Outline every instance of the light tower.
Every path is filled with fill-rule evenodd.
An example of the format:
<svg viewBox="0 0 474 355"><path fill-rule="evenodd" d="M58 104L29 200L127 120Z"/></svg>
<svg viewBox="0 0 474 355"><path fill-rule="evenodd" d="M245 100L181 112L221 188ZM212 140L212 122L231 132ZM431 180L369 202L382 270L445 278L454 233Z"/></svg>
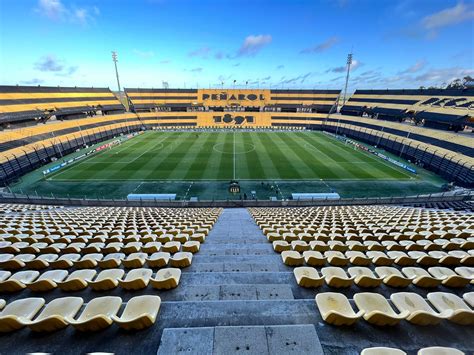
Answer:
<svg viewBox="0 0 474 355"><path fill-rule="evenodd" d="M349 78L351 65L352 63L352 59L353 55L352 52L348 54L347 59L347 71L345 85L343 102L343 106L345 104L347 95L347 90Z"/></svg>
<svg viewBox="0 0 474 355"><path fill-rule="evenodd" d="M117 55L116 51L112 51L112 57L115 67L116 76L118 88L118 91L121 92L121 88L119 78L118 70L117 66L118 58L117 60Z"/></svg>

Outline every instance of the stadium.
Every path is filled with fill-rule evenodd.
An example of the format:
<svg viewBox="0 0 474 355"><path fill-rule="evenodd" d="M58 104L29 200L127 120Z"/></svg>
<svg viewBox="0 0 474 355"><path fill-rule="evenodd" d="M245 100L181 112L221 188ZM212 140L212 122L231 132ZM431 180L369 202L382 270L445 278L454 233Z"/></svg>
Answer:
<svg viewBox="0 0 474 355"><path fill-rule="evenodd" d="M49 57L33 66L63 83L23 80L14 63L3 57L0 89L0 354L44 353L77 354L95 353L136 354L394 354L445 355L474 354L474 80L464 71L465 76L436 87L428 76L412 76L423 64L398 72L412 87L404 89L393 77L379 83L356 76L360 62L350 50L345 67L332 69L342 77L309 86L305 77L272 85L229 76L215 84L171 87L137 64L132 75L121 77L117 53L112 51L110 85L97 85L99 75L74 77L75 67ZM40 17L41 9L52 26L83 25L82 31L93 31L103 13L97 6L54 0L40 0L28 16ZM213 53L212 46L189 52L185 61L230 61L227 67L240 67L235 61L255 60L272 39L269 35L249 35L235 54ZM458 14L452 26L474 26L472 4L453 3L452 8L441 2L424 19L432 32L435 20L442 17L444 27L452 13ZM299 56L324 53L341 41L332 37L326 42L300 51ZM155 13L178 5L151 1L128 10ZM431 33L427 47L439 46L439 32ZM156 54L129 49L146 61ZM181 70L194 79L203 68ZM2 10L17 13L22 5L10 4ZM145 85L133 78L146 71ZM192 16L192 1L181 16ZM472 32L463 34L472 47ZM6 21L1 28L14 36ZM308 11L317 5L300 2ZM80 35L93 42L92 32ZM8 51L10 39L0 49ZM265 72L265 61L256 67ZM332 72L325 67L319 76ZM185 26L188 37L194 32Z"/></svg>

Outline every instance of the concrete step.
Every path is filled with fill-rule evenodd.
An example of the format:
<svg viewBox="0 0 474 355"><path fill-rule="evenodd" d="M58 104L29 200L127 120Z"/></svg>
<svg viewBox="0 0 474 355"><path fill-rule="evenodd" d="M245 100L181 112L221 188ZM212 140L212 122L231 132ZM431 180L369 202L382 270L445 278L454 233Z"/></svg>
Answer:
<svg viewBox="0 0 474 355"><path fill-rule="evenodd" d="M256 354L268 355L272 354L305 355L318 355L324 353L313 325L281 325L277 326L249 326L219 327L181 328L164 328L157 355L182 354L206 355L211 354Z"/></svg>

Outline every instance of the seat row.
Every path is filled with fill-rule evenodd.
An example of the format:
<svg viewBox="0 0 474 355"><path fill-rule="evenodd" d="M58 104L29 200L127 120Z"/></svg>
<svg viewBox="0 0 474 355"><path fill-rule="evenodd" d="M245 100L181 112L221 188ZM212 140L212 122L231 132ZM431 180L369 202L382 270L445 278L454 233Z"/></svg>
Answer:
<svg viewBox="0 0 474 355"><path fill-rule="evenodd" d="M364 267L350 267L347 274L343 268L337 267L325 267L321 269L322 277L316 268L304 266L302 267L296 267L293 271L296 280L299 286L310 288L319 287L325 283L329 286L336 288L350 287L354 284L360 287L371 288L380 286L383 283L388 286L400 288L407 287L412 284L418 287L427 288L433 288L442 285L447 287L460 288L474 283L474 268L461 267L456 269L456 272L450 269L442 267L432 267L427 271L421 268L411 267L404 267L401 272L397 269L393 267L375 267L376 276L371 269Z"/></svg>
<svg viewBox="0 0 474 355"><path fill-rule="evenodd" d="M429 293L427 297L430 304L422 297L415 293L403 292L391 294L390 300L399 312L395 312L391 305L385 297L376 293L358 293L354 295L354 302L358 309L357 314L353 309L347 297L339 293L318 293L315 298L317 306L324 321L334 325L351 325L357 322L362 317L369 323L379 326L393 326L398 324L401 320L405 320L413 324L426 326L439 324L443 319L461 325L474 325L474 312L466 303L474 307L474 292L464 294L463 299L453 294L440 292Z"/></svg>
<svg viewBox="0 0 474 355"><path fill-rule="evenodd" d="M470 237L466 239L459 238L430 240L422 239L416 241L408 240L402 240L398 242L385 240L381 242L369 240L361 242L347 239L326 241L320 240L305 240L304 236L291 237L286 237L270 238L266 238L273 243L274 247L278 246L281 248L289 246L292 250L301 251L308 250L327 251L331 250L338 251L422 251L463 250L467 250L474 249L474 237Z"/></svg>
<svg viewBox="0 0 474 355"><path fill-rule="evenodd" d="M22 242L26 242L29 244L40 242L49 244L58 243L84 242L84 243L109 241L126 243L139 241L144 243L153 241L164 242L181 239L183 242L189 240L197 240L208 235L211 227L187 227L180 229L158 230L129 230L127 231L115 230L108 232L101 231L96 233L89 230L85 232L74 230L43 230L27 229L20 232L16 230L4 233L0 233L0 241L7 241L11 243Z"/></svg>
<svg viewBox="0 0 474 355"><path fill-rule="evenodd" d="M447 347L427 347L420 349L417 353L417 355L465 355L465 353L455 348ZM405 351L399 349L386 347L373 347L367 348L361 351L360 355L408 355Z"/></svg>
<svg viewBox="0 0 474 355"><path fill-rule="evenodd" d="M186 251L180 252L175 249L172 254L169 252L154 252L150 254L142 252L133 253L128 255L121 253L115 253L104 255L101 253L94 253L82 255L77 253L65 254L60 256L55 254L44 254L37 256L33 254L20 254L15 256L11 254L0 254L0 268L6 270L17 270L26 267L27 269L40 270L50 267L56 269L67 269L73 267L80 269L88 269L97 267L104 268L112 268L122 265L127 268L135 268L143 266L145 263L150 267L162 267L168 265L176 267L186 267L191 265L194 253Z"/></svg>
<svg viewBox="0 0 474 355"><path fill-rule="evenodd" d="M12 332L26 327L36 332L50 332L59 330L71 325L79 331L98 331L108 327L114 323L120 327L129 330L137 330L146 328L154 324L161 305L161 300L159 296L145 295L131 298L125 305L121 316L117 316L124 303L120 297L111 296L94 298L83 307L84 303L83 299L79 297L65 297L55 299L45 305L44 298L26 298L10 302L0 313L0 333ZM82 307L83 309L80 315L76 317Z"/></svg>
<svg viewBox="0 0 474 355"><path fill-rule="evenodd" d="M284 240L290 242L294 240L302 240L307 242L314 241L320 241L324 242L333 241L359 241L357 242L372 241L377 242L390 241L394 242L427 240L432 241L440 239L449 240L461 240L461 244L473 236L474 229L465 229L458 231L443 231L439 232L413 231L398 232L380 231L368 231L364 229L358 230L350 230L339 232L326 231L322 230L300 229L280 229L276 230L263 228L263 233L269 241L280 240Z"/></svg>
<svg viewBox="0 0 474 355"><path fill-rule="evenodd" d="M0 253L15 254L25 253L30 254L56 254L79 253L85 254L101 252L105 254L121 252L128 254L140 251L146 252L165 251L180 249L182 247L185 249L199 249L200 243L204 242L206 238L204 234L198 234L190 237L186 235L168 236L160 238L160 240L134 241L130 241L126 243L116 241L113 237L108 240L102 237L102 239L91 241L76 240L78 241L48 243L44 242L36 242L31 244L27 242L17 242L13 243L6 241L0 241Z"/></svg>
<svg viewBox="0 0 474 355"><path fill-rule="evenodd" d="M344 253L337 251L327 251L323 253L316 251L305 251L301 253L297 251L289 250L285 250L281 251L281 256L283 261L286 265L293 266L303 265L305 262L309 265L314 266L322 266L328 263L335 266L343 266L350 264L361 266L373 264L379 266L389 266L395 264L402 266L408 266L417 264L423 266L434 266L438 265L455 266L463 265L464 266L474 266L474 249L469 251L469 253L462 251L455 251L445 252L435 251L427 253L423 252L411 252L407 253L395 251L386 253L378 251L369 251L365 253L358 251L348 251ZM277 247L277 252L281 250Z"/></svg>
<svg viewBox="0 0 474 355"><path fill-rule="evenodd" d="M138 290L146 288L149 284L155 289L161 290L174 288L178 286L181 278L181 270L177 268L165 268L158 270L153 277L153 270L145 268L138 268L130 271L125 275L124 269L112 269L104 270L97 274L96 270L79 270L69 273L65 270L53 270L47 271L41 274L37 271L21 271L14 274L8 278L0 279L0 292L5 293L17 292L26 289L36 292L45 292L58 288L64 291L77 291L82 290L88 287L96 291L104 291L113 289L119 286L126 290Z"/></svg>

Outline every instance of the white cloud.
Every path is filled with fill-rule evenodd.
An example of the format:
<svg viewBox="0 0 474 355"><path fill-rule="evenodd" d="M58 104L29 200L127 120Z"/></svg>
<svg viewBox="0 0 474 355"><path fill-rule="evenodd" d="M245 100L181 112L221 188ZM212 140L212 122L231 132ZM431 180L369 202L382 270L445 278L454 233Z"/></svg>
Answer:
<svg viewBox="0 0 474 355"><path fill-rule="evenodd" d="M343 73L347 71L347 66L341 66L337 67L334 67L327 70L326 69L326 73ZM350 70L352 72L364 65L363 63L355 59L353 59Z"/></svg>
<svg viewBox="0 0 474 355"><path fill-rule="evenodd" d="M427 63L426 60L420 60L415 63L415 64L400 72L398 73L401 74L407 74L419 72L425 68Z"/></svg>
<svg viewBox="0 0 474 355"><path fill-rule="evenodd" d="M38 70L44 72L60 72L62 71L64 67L57 58L53 55L48 55L43 57L38 61L36 62L34 67Z"/></svg>
<svg viewBox="0 0 474 355"><path fill-rule="evenodd" d="M133 53L140 57L145 58L150 58L154 56L155 55L153 51L149 50L150 51L142 51L137 49L133 49Z"/></svg>
<svg viewBox="0 0 474 355"><path fill-rule="evenodd" d="M65 21L73 23L77 23L82 25L86 25L91 22L95 21L96 17L100 15L100 10L97 6L87 7L68 7L63 4L61 0L38 0L38 4L35 11L41 15L51 20L56 21Z"/></svg>
<svg viewBox="0 0 474 355"><path fill-rule="evenodd" d="M206 46L204 46L189 52L188 55L190 57L198 57L207 58L211 50L212 49Z"/></svg>
<svg viewBox="0 0 474 355"><path fill-rule="evenodd" d="M262 48L271 43L272 39L272 35L250 35L245 38L243 43L237 52L236 56L255 56Z"/></svg>
<svg viewBox="0 0 474 355"><path fill-rule="evenodd" d="M335 36L328 38L327 40L312 47L306 48L300 51L301 54L305 54L320 53L325 51L329 49L339 42L341 42L339 38Z"/></svg>
<svg viewBox="0 0 474 355"><path fill-rule="evenodd" d="M460 1L456 6L442 10L438 12L432 14L425 17L421 20L421 24L424 29L428 31L429 38L435 36L440 28L451 26L470 20L474 18L474 10L471 5L467 5Z"/></svg>

